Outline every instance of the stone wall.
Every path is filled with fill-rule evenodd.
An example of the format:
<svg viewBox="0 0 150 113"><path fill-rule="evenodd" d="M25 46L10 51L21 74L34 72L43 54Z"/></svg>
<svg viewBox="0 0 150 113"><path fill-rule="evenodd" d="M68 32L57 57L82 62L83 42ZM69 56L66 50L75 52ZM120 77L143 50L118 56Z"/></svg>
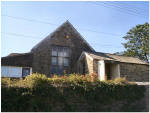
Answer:
<svg viewBox="0 0 150 113"><path fill-rule="evenodd" d="M132 81L139 81L140 82L149 81L149 66L147 65L138 64L124 63L120 63L120 75L121 77L125 77L126 75L127 80Z"/></svg>
<svg viewBox="0 0 150 113"><path fill-rule="evenodd" d="M86 56L86 73L91 74L93 73L93 67L94 69L93 64L93 59L89 58L91 57Z"/></svg>
<svg viewBox="0 0 150 113"><path fill-rule="evenodd" d="M69 64L67 71L69 73L76 73L77 71L77 60L78 60L80 56L83 51L94 51L89 46L82 38L78 32L73 28L71 24L67 23L65 23L58 29L53 33L45 38L42 42L37 45L38 46L32 49L33 57L33 72L36 72L45 74L49 76L50 76L51 72L50 73L51 67L51 50L52 46L59 46L68 47L70 49L70 53Z"/></svg>
<svg viewBox="0 0 150 113"><path fill-rule="evenodd" d="M98 60L94 59L93 64L93 72L96 74L98 74Z"/></svg>
<svg viewBox="0 0 150 113"><path fill-rule="evenodd" d="M147 65L138 64L124 63L120 63L120 77L125 77L126 75L127 80L132 81L134 81L145 82L143 81L148 82L149 80L149 66ZM99 74L98 73L98 60L95 60L94 58L93 63L93 73Z"/></svg>
<svg viewBox="0 0 150 113"><path fill-rule="evenodd" d="M79 61L78 61L78 65L77 64L78 72L79 74L92 74L94 72L94 67L93 67L94 65L93 65L93 59L89 58L87 55L84 54L81 59L79 59ZM85 68L83 66L85 64ZM83 70L85 71L83 72ZM84 69L85 69L85 70Z"/></svg>

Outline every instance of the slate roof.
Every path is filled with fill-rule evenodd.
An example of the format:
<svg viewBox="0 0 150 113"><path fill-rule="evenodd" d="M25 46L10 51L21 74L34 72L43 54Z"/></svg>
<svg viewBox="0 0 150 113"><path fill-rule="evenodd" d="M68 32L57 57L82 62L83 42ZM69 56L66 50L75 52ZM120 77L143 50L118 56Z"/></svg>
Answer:
<svg viewBox="0 0 150 113"><path fill-rule="evenodd" d="M28 67L32 67L32 53L28 52L30 53L12 53L9 55L5 57L2 57L1 60L1 65L4 66L15 66Z"/></svg>
<svg viewBox="0 0 150 113"><path fill-rule="evenodd" d="M134 57L130 57L119 55L109 54L109 53L95 52L90 53L88 52L84 52L86 53L90 56L95 59L102 60L110 60L122 62L127 63L143 64L147 64L148 66L148 63L139 59L139 58Z"/></svg>

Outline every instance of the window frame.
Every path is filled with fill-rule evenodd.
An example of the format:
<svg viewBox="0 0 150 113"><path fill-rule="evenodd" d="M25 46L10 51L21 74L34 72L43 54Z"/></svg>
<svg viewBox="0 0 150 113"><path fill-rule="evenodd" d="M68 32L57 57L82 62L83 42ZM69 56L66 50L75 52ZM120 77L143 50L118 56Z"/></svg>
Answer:
<svg viewBox="0 0 150 113"><path fill-rule="evenodd" d="M61 69L64 71L65 70L69 67L70 59L70 48L67 46L60 46L54 45L53 47L52 45L51 54L51 74L55 74L53 73L52 72L52 68L55 67L56 69L56 74L60 73L58 71L58 70L60 67L64 69ZM59 48L62 48L63 54L63 55L64 56L59 56L58 51L59 53ZM56 57L56 65L52 64L52 57ZM52 55L53 49L54 48L56 48L57 55L56 56ZM63 63L62 64L64 65L60 65L58 64L59 62L59 58L62 58L63 59ZM68 54L67 52L68 55L66 57L64 54L65 54L64 51L67 47L68 51L67 49ZM68 65L66 66L64 62L64 59L67 59L68 61Z"/></svg>
<svg viewBox="0 0 150 113"><path fill-rule="evenodd" d="M22 67L22 77L25 77L28 75L23 76L25 75L24 74L24 70L28 70L29 72L29 74L27 74L29 75L31 71L30 68L31 67Z"/></svg>

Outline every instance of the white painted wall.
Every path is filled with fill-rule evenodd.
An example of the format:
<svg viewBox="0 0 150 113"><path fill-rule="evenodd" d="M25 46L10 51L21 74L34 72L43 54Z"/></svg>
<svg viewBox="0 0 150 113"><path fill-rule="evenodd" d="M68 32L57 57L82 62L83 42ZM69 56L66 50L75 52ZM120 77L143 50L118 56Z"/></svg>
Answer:
<svg viewBox="0 0 150 113"><path fill-rule="evenodd" d="M23 67L9 66L1 66L1 76L4 77L22 77L22 69ZM32 68L30 68L30 74L32 74Z"/></svg>
<svg viewBox="0 0 150 113"><path fill-rule="evenodd" d="M103 60L102 61L98 61L98 78L101 80L105 80L106 79L105 76L105 64Z"/></svg>
<svg viewBox="0 0 150 113"><path fill-rule="evenodd" d="M9 67L9 76L12 77L22 77L22 67Z"/></svg>
<svg viewBox="0 0 150 113"><path fill-rule="evenodd" d="M1 69L1 76L4 77L8 77L9 73L9 69L8 71L9 68L6 66L2 66Z"/></svg>
<svg viewBox="0 0 150 113"><path fill-rule="evenodd" d="M2 77L22 77L22 67L8 66L2 66L1 69L1 73Z"/></svg>

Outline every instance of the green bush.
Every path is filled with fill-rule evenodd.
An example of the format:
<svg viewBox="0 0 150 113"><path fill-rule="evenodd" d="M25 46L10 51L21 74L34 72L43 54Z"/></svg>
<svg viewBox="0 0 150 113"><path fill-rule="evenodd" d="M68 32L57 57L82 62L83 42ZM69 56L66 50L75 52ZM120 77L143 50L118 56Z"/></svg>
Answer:
<svg viewBox="0 0 150 113"><path fill-rule="evenodd" d="M46 75L42 74L34 73L32 75L28 75L25 79L24 81L28 87L34 88L37 87L43 87L48 84L48 77L47 79Z"/></svg>
<svg viewBox="0 0 150 113"><path fill-rule="evenodd" d="M113 83L118 84L129 84L129 83L124 77L122 78L115 78L113 81Z"/></svg>
<svg viewBox="0 0 150 113"><path fill-rule="evenodd" d="M5 87L9 86L11 81L10 78L2 78L1 80L1 84L3 87L7 86Z"/></svg>
<svg viewBox="0 0 150 113"><path fill-rule="evenodd" d="M91 107L82 110L85 111L98 111L102 108L102 111L108 111L108 108L96 107L97 102L99 106L109 105L110 107L113 102L120 101L126 102L125 104L134 102L134 101L138 100L144 96L145 88L146 87L135 85L137 84L132 84L123 78L116 79L114 80L104 81L100 81L96 79L91 80L91 76L87 75L81 75L73 74L62 76L58 76L56 75L48 79L45 75L41 74L34 73L34 74L28 76L23 80L14 80L10 79L2 78L2 103L2 111L57 111L81 111L78 109L81 109L77 103L81 103L81 107L86 104ZM7 84L12 84L13 85L9 85Z"/></svg>
<svg viewBox="0 0 150 113"><path fill-rule="evenodd" d="M1 85L4 87L8 87L19 86L17 87L23 86L23 81L19 78L12 78L6 77L2 77L1 82L3 83Z"/></svg>

